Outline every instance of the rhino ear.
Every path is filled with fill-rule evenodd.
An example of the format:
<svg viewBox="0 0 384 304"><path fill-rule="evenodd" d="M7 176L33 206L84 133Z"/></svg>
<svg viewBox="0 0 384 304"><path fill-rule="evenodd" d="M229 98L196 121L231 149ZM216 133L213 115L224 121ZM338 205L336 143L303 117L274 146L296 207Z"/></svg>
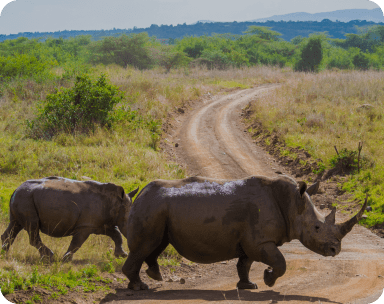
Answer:
<svg viewBox="0 0 384 304"><path fill-rule="evenodd" d="M112 183L108 183L106 184L102 184L104 185L104 189L109 192L116 193L119 197L123 199L125 195L125 193L123 187L116 185Z"/></svg>
<svg viewBox="0 0 384 304"><path fill-rule="evenodd" d="M302 198L304 194L307 189L307 184L305 182L301 181L298 182L298 183L300 195Z"/></svg>
<svg viewBox="0 0 384 304"><path fill-rule="evenodd" d="M316 194L318 190L320 185L320 181L317 181L317 182L310 186L306 191L310 196L314 195Z"/></svg>
<svg viewBox="0 0 384 304"><path fill-rule="evenodd" d="M132 191L127 195L131 198L133 198L135 196L139 189L139 187L136 187L138 188Z"/></svg>

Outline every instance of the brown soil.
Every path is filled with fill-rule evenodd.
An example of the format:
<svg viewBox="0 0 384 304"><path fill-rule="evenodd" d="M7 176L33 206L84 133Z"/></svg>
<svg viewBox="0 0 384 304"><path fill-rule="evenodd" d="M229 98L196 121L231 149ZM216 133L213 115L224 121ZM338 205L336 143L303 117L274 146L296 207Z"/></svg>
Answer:
<svg viewBox="0 0 384 304"><path fill-rule="evenodd" d="M125 276L120 273L109 275L113 281L110 285L111 290L107 295L103 292L88 293L74 292L61 297L58 301L48 300L49 296L37 291L30 291L29 299L33 292L42 294L43 303L142 303L289 303L373 303L381 294L384 287L384 240L362 226L356 226L343 240L341 253L335 257L324 257L308 250L298 241L293 241L280 247L287 261L287 272L283 277L279 278L273 288L267 287L263 281L264 264L255 262L251 268L250 279L259 285L257 290L237 290L236 260L206 265L191 263L186 260L179 266L161 266L164 282L159 282L149 279L142 268L141 278L151 287L148 291L131 291L126 288L128 281L121 281ZM321 178L311 173L317 162L303 151L296 151L300 159L308 161L302 166L299 162L280 157L276 147L281 144L277 136L272 135L270 146L262 145L264 133L261 126L252 126L256 134L251 134L246 131L248 126L243 122L248 113L242 110L260 94L273 89L278 85L266 85L246 90L230 90L216 96L206 95L182 109L176 109L164 126L166 135L161 146L170 159L183 165L190 176L197 175L218 178L228 178L235 179L253 175L276 176L283 173L302 180L312 181ZM337 221L345 221L358 207L358 202L346 205L348 195L339 191L336 182L343 180L344 176L333 176L322 182L319 193L313 196L313 200L320 212L329 213L331 204L335 202L345 206L344 212L337 211ZM27 292L6 296L10 301L25 302Z"/></svg>

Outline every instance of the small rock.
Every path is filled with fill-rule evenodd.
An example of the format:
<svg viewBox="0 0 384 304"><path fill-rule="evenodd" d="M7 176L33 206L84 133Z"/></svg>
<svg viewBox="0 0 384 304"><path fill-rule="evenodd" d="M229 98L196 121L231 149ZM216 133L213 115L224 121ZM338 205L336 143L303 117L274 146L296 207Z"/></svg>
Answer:
<svg viewBox="0 0 384 304"><path fill-rule="evenodd" d="M175 143L175 147L178 147L180 145L177 143Z"/></svg>
<svg viewBox="0 0 384 304"><path fill-rule="evenodd" d="M369 217L365 214L363 214L362 217L362 219L367 219Z"/></svg>
<svg viewBox="0 0 384 304"><path fill-rule="evenodd" d="M280 171L275 171L276 174L284 174Z"/></svg>
<svg viewBox="0 0 384 304"><path fill-rule="evenodd" d="M80 177L83 179L89 180L93 179L92 178L85 176Z"/></svg>
<svg viewBox="0 0 384 304"><path fill-rule="evenodd" d="M228 262L225 261L221 262L221 264L228 264L226 263Z"/></svg>
<svg viewBox="0 0 384 304"><path fill-rule="evenodd" d="M324 209L325 208L325 204L321 204L320 207L320 209Z"/></svg>
<svg viewBox="0 0 384 304"><path fill-rule="evenodd" d="M372 212L372 207L371 206L367 206L366 209L367 212Z"/></svg>
<svg viewBox="0 0 384 304"><path fill-rule="evenodd" d="M378 275L379 278L383 278L383 276L382 275Z"/></svg>
<svg viewBox="0 0 384 304"><path fill-rule="evenodd" d="M180 279L180 284L185 284L185 279L183 278Z"/></svg>
<svg viewBox="0 0 384 304"><path fill-rule="evenodd" d="M170 278L166 281L169 282L173 282L172 278Z"/></svg>
<svg viewBox="0 0 384 304"><path fill-rule="evenodd" d="M185 112L184 109L180 108L178 108L178 112L180 113L184 113Z"/></svg>

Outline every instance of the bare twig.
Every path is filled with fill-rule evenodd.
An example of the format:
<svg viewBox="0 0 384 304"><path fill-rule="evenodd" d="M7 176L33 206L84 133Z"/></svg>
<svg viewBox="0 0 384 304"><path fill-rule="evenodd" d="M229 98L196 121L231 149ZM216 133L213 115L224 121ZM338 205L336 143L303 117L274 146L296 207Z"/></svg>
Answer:
<svg viewBox="0 0 384 304"><path fill-rule="evenodd" d="M339 155L339 153L336 146L334 146L335 152L336 150L337 155Z"/></svg>
<svg viewBox="0 0 384 304"><path fill-rule="evenodd" d="M363 146L362 142L359 142L358 147L358 173L360 173L360 154Z"/></svg>

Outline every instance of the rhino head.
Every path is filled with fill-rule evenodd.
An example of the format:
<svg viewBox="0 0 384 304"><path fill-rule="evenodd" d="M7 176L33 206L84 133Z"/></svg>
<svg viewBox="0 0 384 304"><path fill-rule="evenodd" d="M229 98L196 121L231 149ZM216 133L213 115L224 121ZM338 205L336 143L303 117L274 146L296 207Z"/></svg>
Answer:
<svg viewBox="0 0 384 304"><path fill-rule="evenodd" d="M341 240L347 233L351 231L354 225L361 219L367 204L367 196L361 209L354 217L343 223L335 224L335 219L336 207L325 217L321 214L318 211L311 200L310 195L315 193L319 186L313 185L307 189L307 185L303 182L299 182L298 189L296 197L297 209L298 214L295 221L295 230L296 238L298 238L304 246L313 251L324 256L336 256L341 251Z"/></svg>
<svg viewBox="0 0 384 304"><path fill-rule="evenodd" d="M120 232L127 238L128 227L127 225L129 213L132 206L132 200L138 191L140 189L138 188L132 191L125 195L124 189L118 185L119 191L118 199L114 200L113 206L110 211L111 216L114 220L115 225L119 228Z"/></svg>

